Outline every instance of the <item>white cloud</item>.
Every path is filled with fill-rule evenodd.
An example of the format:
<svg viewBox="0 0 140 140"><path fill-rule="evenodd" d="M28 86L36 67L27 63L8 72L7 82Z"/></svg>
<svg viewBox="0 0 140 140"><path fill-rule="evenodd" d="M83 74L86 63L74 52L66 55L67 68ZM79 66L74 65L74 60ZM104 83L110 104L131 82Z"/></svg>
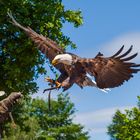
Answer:
<svg viewBox="0 0 140 140"><path fill-rule="evenodd" d="M125 50L127 49L132 45L134 46L133 49L134 54L135 52L139 52L140 55L140 32L130 32L132 33L128 33L117 37L113 39L113 40L102 45L101 44L102 51L104 54L109 56L116 52L122 45L125 45ZM139 54L135 60L140 60L140 56Z"/></svg>
<svg viewBox="0 0 140 140"><path fill-rule="evenodd" d="M125 107L121 106L123 107L119 107L107 108L91 112L88 112L77 114L75 118L74 117L74 122L79 123L85 126L86 129L91 133L101 133L106 132L106 128L109 124L110 123L111 123L112 118L116 111L117 110L119 109L120 111L124 112L125 109L130 109L133 107L131 106L123 106Z"/></svg>
<svg viewBox="0 0 140 140"><path fill-rule="evenodd" d="M123 111L126 109L129 109L133 107L131 106L125 106L123 107L119 107L107 108L99 110L93 112L89 112L78 114L77 115L75 119L76 122L80 122L79 121L86 124L91 124L91 121L94 120L94 123L99 123L106 122L110 121L110 120L112 116L116 111L116 110L120 109L118 110Z"/></svg>

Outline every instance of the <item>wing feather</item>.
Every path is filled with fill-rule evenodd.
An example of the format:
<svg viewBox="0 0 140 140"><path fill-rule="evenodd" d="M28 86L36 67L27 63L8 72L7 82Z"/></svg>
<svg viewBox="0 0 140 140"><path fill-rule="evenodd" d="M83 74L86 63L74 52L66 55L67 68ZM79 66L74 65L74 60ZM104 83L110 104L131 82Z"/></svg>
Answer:
<svg viewBox="0 0 140 140"><path fill-rule="evenodd" d="M12 21L10 22L14 25L18 27L24 31L35 44L40 51L44 54L45 54L49 61L51 62L54 58L56 55L60 54L64 54L65 52L65 50L60 47L57 43L49 38L46 37L42 35L37 33L29 27L27 27L27 28L18 23L13 17L11 13L8 13L8 14ZM64 72L65 70L64 64L59 64L55 66L60 72Z"/></svg>
<svg viewBox="0 0 140 140"><path fill-rule="evenodd" d="M119 51L112 56L110 57L113 58L114 58L114 57L119 55L123 50L124 48L124 44L119 50Z"/></svg>
<svg viewBox="0 0 140 140"><path fill-rule="evenodd" d="M89 59L84 59L80 60L80 61L85 68L86 70L86 72L95 77L95 81L97 82L97 86L100 88L113 88L121 85L125 82L123 81L128 81L132 76L133 78L133 73L137 73L140 69L137 67L140 67L140 64L137 64L127 61L131 60L137 56L137 53L136 53L132 55L127 57L127 55L131 52L133 47L131 46L126 52L121 55L120 54L122 51L124 47L123 45L120 50L117 53L110 57L105 57L99 56L95 58Z"/></svg>
<svg viewBox="0 0 140 140"><path fill-rule="evenodd" d="M134 54L126 58L120 60L124 61L128 61L134 58L139 54L137 53Z"/></svg>
<svg viewBox="0 0 140 140"><path fill-rule="evenodd" d="M127 51L123 54L117 57L118 59L119 57L119 59L124 57L130 53L133 47L132 45L128 50L129 51Z"/></svg>

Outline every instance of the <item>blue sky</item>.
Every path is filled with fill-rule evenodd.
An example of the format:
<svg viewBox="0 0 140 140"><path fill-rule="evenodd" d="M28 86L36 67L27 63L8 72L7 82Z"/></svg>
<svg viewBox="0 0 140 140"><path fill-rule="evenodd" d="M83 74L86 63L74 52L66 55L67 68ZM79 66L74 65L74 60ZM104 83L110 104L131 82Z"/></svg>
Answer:
<svg viewBox="0 0 140 140"><path fill-rule="evenodd" d="M72 24L65 24L63 30L66 35L70 37L72 41L76 43L78 47L76 50L68 50L79 55L83 57L93 57L100 51L108 56L113 53L123 45L127 48L134 44L134 52L140 52L140 0L131 1L133 0L119 0L115 1L109 0L84 0L80 1L70 0L63 0L66 9L70 9L74 10L81 9L84 19L84 24L77 29L72 26ZM117 88L111 89L110 93L104 93L97 89L89 87L82 89L74 85L69 91L71 100L75 105L76 110L77 108L76 116L74 121L80 123L85 126L85 129L88 130L92 140L109 140L109 137L106 133L106 128L111 122L111 118L117 108L123 111L126 108L130 108L137 105L137 96L140 95L140 88L139 84L140 74L136 74L134 78L127 82L122 86ZM37 95L41 96L43 89L45 89L47 85L44 81L42 76L37 81L40 87L40 89ZM140 63L140 54L134 61ZM57 92L53 91L54 99Z"/></svg>

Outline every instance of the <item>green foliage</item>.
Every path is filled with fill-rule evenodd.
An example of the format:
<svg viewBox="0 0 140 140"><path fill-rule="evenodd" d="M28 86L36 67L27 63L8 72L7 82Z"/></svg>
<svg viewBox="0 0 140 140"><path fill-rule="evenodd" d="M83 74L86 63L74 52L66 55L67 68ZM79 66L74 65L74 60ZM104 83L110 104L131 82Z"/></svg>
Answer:
<svg viewBox="0 0 140 140"><path fill-rule="evenodd" d="M24 95L24 101L16 106L13 110L13 116L17 125L16 129L11 128L10 124L3 124L3 129L5 134L4 137L5 140L33 140L37 139L42 140L68 139L77 140L84 140L88 138L87 133L82 132L83 127L78 124L73 124L71 116L75 111L73 108L73 104L69 102L69 99L62 96L62 95L58 97L58 101L51 101L52 109L53 110L49 111L47 105L48 105L45 101L37 99L32 100L29 95L30 94L37 92L38 88L35 79L41 74L47 73L44 67L45 60L43 55L38 51L34 45L26 35L17 28L10 23L10 20L6 12L10 11L18 22L25 26L30 26L34 30L39 33L44 35L54 40L64 48L66 49L66 46L70 46L75 49L76 45L62 32L63 24L66 22L72 23L76 28L82 24L82 20L81 11L66 10L61 0L0 0L0 90L4 91L9 94L13 91L21 91Z"/></svg>
<svg viewBox="0 0 140 140"><path fill-rule="evenodd" d="M24 33L14 26L9 22L10 20L6 12L11 11L16 20L20 23L25 26L29 26L37 32L49 37L54 40L58 42L62 47L66 48L68 45L74 48L76 45L71 41L69 37L65 36L62 31L63 23L68 22L73 23L75 27L81 26L82 22L81 12L79 11L66 10L61 0L4 0L0 0L0 58L0 90L3 90L9 93L12 91L21 91L25 94L33 93L37 91L37 86L33 79L38 78L39 74L42 74L46 72L44 68L44 58L39 52L33 44Z"/></svg>
<svg viewBox="0 0 140 140"><path fill-rule="evenodd" d="M111 136L112 140L139 140L140 138L140 97L138 97L138 107L135 107L130 110L126 110L124 115L123 113L122 113L118 110L115 114L113 118L112 123L108 128L108 134Z"/></svg>
<svg viewBox="0 0 140 140"><path fill-rule="evenodd" d="M59 94L58 97L57 101L53 100L51 100L51 110L48 109L48 103L43 100L38 99L34 99L31 101L24 104L24 111L17 119L15 118L16 123L20 118L22 120L15 129L9 127L9 124L6 125L5 132L4 140L54 140L86 140L89 138L87 134L87 132L83 132L83 127L79 124L74 124L72 120L73 118L73 114L75 113L74 104L70 102L70 100L67 93L66 95L63 94Z"/></svg>

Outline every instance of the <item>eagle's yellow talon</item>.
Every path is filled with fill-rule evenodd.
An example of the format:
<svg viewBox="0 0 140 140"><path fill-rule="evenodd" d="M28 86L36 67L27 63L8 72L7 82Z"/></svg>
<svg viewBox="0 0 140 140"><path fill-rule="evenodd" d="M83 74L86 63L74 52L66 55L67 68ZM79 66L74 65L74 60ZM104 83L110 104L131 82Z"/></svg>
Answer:
<svg viewBox="0 0 140 140"><path fill-rule="evenodd" d="M51 78L47 77L46 76L45 81L52 83L53 83L53 80Z"/></svg>
<svg viewBox="0 0 140 140"><path fill-rule="evenodd" d="M59 88L61 87L61 83L60 83L57 81L55 81L56 87Z"/></svg>
<svg viewBox="0 0 140 140"><path fill-rule="evenodd" d="M57 85L55 86L58 88L62 87L61 86L61 82L60 84L57 80L54 80L48 77L46 77L45 80L46 81L50 83L51 84Z"/></svg>

